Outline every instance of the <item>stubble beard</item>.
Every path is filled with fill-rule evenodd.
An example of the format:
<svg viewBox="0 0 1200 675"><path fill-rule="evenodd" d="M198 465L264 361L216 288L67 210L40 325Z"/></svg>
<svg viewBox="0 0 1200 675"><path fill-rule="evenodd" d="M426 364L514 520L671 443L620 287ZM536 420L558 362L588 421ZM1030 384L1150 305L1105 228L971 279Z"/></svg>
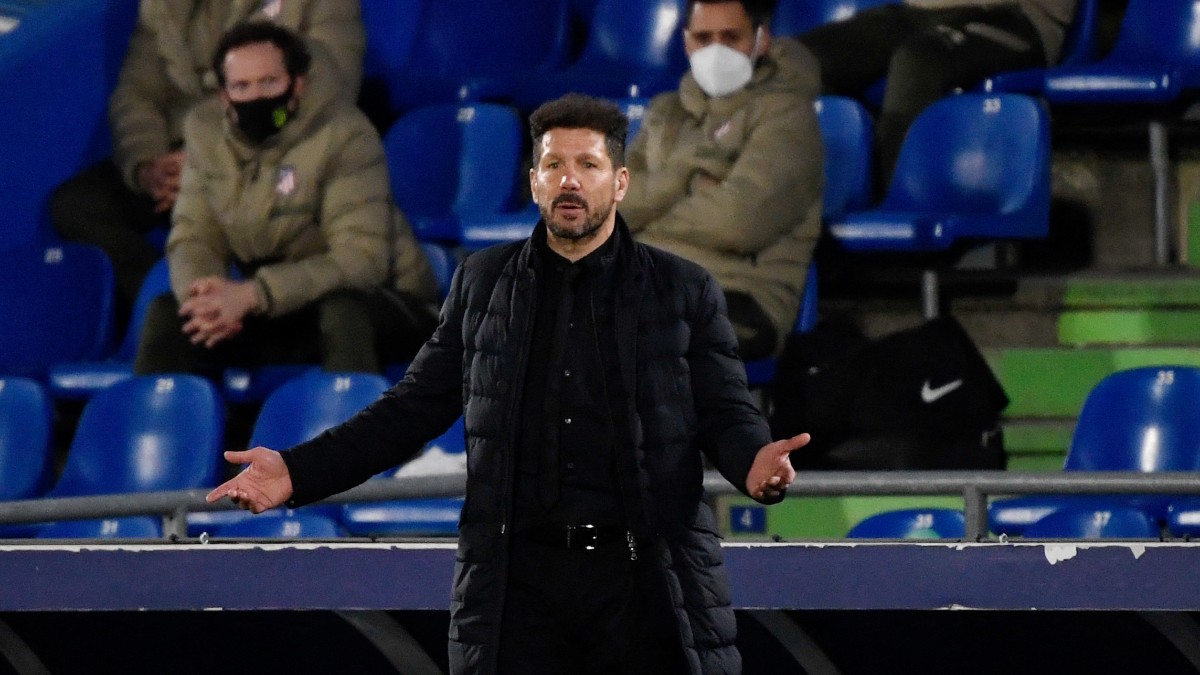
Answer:
<svg viewBox="0 0 1200 675"><path fill-rule="evenodd" d="M541 206L540 211L550 233L556 238L579 243L595 237L615 207L615 202L609 202L606 208L594 211L589 208L587 202L581 198L569 199L564 199L560 196L547 208ZM581 225L560 223L554 219L554 208L558 203L568 202L581 205L585 216Z"/></svg>

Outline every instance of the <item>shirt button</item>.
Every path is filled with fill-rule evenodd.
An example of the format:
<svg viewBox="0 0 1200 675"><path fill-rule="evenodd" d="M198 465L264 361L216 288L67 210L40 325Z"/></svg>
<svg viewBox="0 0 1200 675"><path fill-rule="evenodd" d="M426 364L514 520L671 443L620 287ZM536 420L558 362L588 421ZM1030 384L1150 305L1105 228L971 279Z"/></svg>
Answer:
<svg viewBox="0 0 1200 675"><path fill-rule="evenodd" d="M572 419L568 417L564 419L564 423L568 425L569 425L572 423Z"/></svg>
<svg viewBox="0 0 1200 675"><path fill-rule="evenodd" d="M568 462L566 465L567 468L573 470L575 467L575 463L573 462Z"/></svg>
<svg viewBox="0 0 1200 675"><path fill-rule="evenodd" d="M570 377L571 375L571 371L568 369L567 369L563 371L564 376L566 377Z"/></svg>

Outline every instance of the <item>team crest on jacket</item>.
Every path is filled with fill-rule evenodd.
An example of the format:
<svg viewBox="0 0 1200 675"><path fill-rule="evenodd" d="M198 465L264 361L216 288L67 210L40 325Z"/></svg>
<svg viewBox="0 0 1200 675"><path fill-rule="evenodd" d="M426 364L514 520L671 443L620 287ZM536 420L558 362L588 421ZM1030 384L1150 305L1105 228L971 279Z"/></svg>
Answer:
<svg viewBox="0 0 1200 675"><path fill-rule="evenodd" d="M260 11L269 18L274 19L278 17L282 10L283 0L263 0L262 2Z"/></svg>
<svg viewBox="0 0 1200 675"><path fill-rule="evenodd" d="M719 126L713 133L713 140L719 140L726 135L727 135L732 128L732 120L727 120Z"/></svg>
<svg viewBox="0 0 1200 675"><path fill-rule="evenodd" d="M296 188L296 168L292 165L284 165L279 168L275 185L275 190L278 196L283 197L288 197L292 195Z"/></svg>

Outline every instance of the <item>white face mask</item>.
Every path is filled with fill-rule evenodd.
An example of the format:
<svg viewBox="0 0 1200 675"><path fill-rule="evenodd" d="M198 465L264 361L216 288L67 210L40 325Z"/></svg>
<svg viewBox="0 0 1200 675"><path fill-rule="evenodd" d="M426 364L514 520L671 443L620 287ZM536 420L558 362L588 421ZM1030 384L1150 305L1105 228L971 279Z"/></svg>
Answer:
<svg viewBox="0 0 1200 675"><path fill-rule="evenodd" d="M741 89L750 82L753 72L753 62L749 56L731 47L715 42L692 53L689 58L692 74L700 88L711 97L724 97ZM752 54L757 54L761 27L756 32Z"/></svg>

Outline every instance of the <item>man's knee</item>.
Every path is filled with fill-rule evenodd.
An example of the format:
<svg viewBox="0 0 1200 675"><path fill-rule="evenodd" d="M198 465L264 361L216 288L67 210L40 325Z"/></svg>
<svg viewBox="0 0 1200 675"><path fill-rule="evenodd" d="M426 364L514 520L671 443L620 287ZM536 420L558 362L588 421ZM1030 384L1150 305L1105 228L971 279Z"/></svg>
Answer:
<svg viewBox="0 0 1200 675"><path fill-rule="evenodd" d="M942 90L952 86L954 49L966 37L958 29L948 26L940 26L910 39L894 51L890 64L888 76L888 87L897 86L905 88L930 89Z"/></svg>
<svg viewBox="0 0 1200 675"><path fill-rule="evenodd" d="M323 334L339 332L351 327L358 328L365 326L370 327L369 313L361 293L350 290L337 290L326 295L317 301L318 319L320 330Z"/></svg>

